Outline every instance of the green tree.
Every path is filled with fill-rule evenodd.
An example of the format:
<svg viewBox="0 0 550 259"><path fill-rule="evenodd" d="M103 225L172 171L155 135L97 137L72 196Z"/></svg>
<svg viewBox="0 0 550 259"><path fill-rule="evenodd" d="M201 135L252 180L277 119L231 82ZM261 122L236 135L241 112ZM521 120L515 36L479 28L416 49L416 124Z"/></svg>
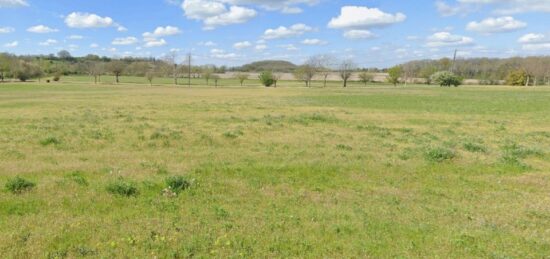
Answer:
<svg viewBox="0 0 550 259"><path fill-rule="evenodd" d="M389 69L388 70L388 82L394 85L395 86L400 83L400 77L402 76L403 72L401 66L395 66Z"/></svg>

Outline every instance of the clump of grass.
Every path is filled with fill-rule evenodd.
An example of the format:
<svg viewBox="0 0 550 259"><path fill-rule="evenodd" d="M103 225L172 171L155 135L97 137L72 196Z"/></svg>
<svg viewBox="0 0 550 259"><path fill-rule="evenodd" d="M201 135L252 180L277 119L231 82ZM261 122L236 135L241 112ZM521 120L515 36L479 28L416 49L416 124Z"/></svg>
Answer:
<svg viewBox="0 0 550 259"><path fill-rule="evenodd" d="M347 151L352 151L353 149L352 147L344 144L338 144L337 146L336 144L336 148L340 150Z"/></svg>
<svg viewBox="0 0 550 259"><path fill-rule="evenodd" d="M51 136L40 141L40 144L44 146L54 145L58 145L61 144L61 140L55 137Z"/></svg>
<svg viewBox="0 0 550 259"><path fill-rule="evenodd" d="M469 142L467 142L463 144L463 148L468 151L474 153L486 153L487 151L486 147L481 144L476 143L468 141Z"/></svg>
<svg viewBox="0 0 550 259"><path fill-rule="evenodd" d="M7 190L14 194L19 194L26 191L30 190L36 186L36 184L30 181L25 179L18 176L14 178L9 180L8 180L5 186L6 190Z"/></svg>
<svg viewBox="0 0 550 259"><path fill-rule="evenodd" d="M436 147L438 148L432 148L428 150L425 152L425 156L426 160L433 162L442 162L454 159L456 155L454 151L446 148L440 147Z"/></svg>
<svg viewBox="0 0 550 259"><path fill-rule="evenodd" d="M139 193L138 189L135 183L121 179L119 179L115 181L108 184L106 190L110 193L114 195L123 196L128 197L137 196Z"/></svg>
<svg viewBox="0 0 550 259"><path fill-rule="evenodd" d="M543 152L539 150L531 148L527 148L517 144L518 143L507 143L502 147L502 151L503 151L505 155L518 157L519 158L525 158L529 156L542 156Z"/></svg>
<svg viewBox="0 0 550 259"><path fill-rule="evenodd" d="M234 139L238 138L239 136L243 136L244 134L243 132L239 130L234 130L236 131L228 131L223 134L223 136L227 138Z"/></svg>
<svg viewBox="0 0 550 259"><path fill-rule="evenodd" d="M183 176L173 176L166 178L165 183L166 181L167 188L169 188L169 189L177 194L191 187L191 183L188 179Z"/></svg>
<svg viewBox="0 0 550 259"><path fill-rule="evenodd" d="M311 114L302 114L299 116L293 118L289 121L302 124L307 125L310 123L334 123L338 122L338 120L335 116L331 115L326 115L319 113L315 113Z"/></svg>
<svg viewBox="0 0 550 259"><path fill-rule="evenodd" d="M74 172L72 172L66 176L66 179L70 180L76 183L81 186L88 186L88 181L84 175L83 176L82 172L76 171Z"/></svg>

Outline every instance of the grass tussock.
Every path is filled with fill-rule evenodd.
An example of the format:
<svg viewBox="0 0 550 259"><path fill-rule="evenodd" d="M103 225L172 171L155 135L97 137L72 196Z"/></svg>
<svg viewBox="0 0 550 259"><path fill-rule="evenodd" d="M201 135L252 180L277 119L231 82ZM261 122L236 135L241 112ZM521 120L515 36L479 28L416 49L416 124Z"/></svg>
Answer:
<svg viewBox="0 0 550 259"><path fill-rule="evenodd" d="M34 188L36 185L35 183L20 177L18 176L16 177L8 180L5 185L5 189L10 192L14 194L20 194L24 192L28 191Z"/></svg>

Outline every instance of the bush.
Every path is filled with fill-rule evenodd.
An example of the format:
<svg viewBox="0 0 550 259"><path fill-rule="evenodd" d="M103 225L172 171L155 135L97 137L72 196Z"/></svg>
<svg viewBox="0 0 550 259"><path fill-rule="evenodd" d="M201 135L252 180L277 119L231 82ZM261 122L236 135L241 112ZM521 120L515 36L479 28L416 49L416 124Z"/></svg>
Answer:
<svg viewBox="0 0 550 259"><path fill-rule="evenodd" d="M108 183L107 190L108 192L115 195L130 197L131 196L136 196L140 193L139 192L135 184L136 183L126 181L122 179L120 179L116 181L109 184Z"/></svg>
<svg viewBox="0 0 550 259"><path fill-rule="evenodd" d="M429 150L425 153L425 157L428 161L437 162L443 162L447 160L452 160L456 156L454 151L444 148L434 148Z"/></svg>
<svg viewBox="0 0 550 259"><path fill-rule="evenodd" d="M13 72L14 77L18 79L23 82L24 82L32 78L40 77L43 73L41 69L36 65L32 63L24 61L20 61L16 66Z"/></svg>
<svg viewBox="0 0 550 259"><path fill-rule="evenodd" d="M53 77L53 81L57 82L60 81L61 77L61 73L57 72L58 73L55 73Z"/></svg>
<svg viewBox="0 0 550 259"><path fill-rule="evenodd" d="M18 194L31 189L35 187L35 183L32 182L27 180L20 177L16 177L12 179L11 179L6 183L5 188L9 191L15 194Z"/></svg>
<svg viewBox="0 0 550 259"><path fill-rule="evenodd" d="M259 76L260 81L265 87L269 87L273 85L275 82L274 76L273 76L272 72L268 71L263 71Z"/></svg>
<svg viewBox="0 0 550 259"><path fill-rule="evenodd" d="M509 73L506 79L506 83L507 85L516 86L525 86L527 83L528 75L526 71L521 69L519 70L513 71Z"/></svg>
<svg viewBox="0 0 550 259"><path fill-rule="evenodd" d="M448 71L442 71L436 73L431 76L431 81L438 84L443 87L443 86L448 87L454 86L457 87L462 84L463 80L461 77L457 76L453 73Z"/></svg>
<svg viewBox="0 0 550 259"><path fill-rule="evenodd" d="M58 138L54 137L50 136L52 137L48 137L40 141L40 144L44 146L53 145L57 145L61 144L61 142Z"/></svg>
<svg viewBox="0 0 550 259"><path fill-rule="evenodd" d="M179 193L191 187L191 182L186 179L185 177L181 176L172 176L167 178L166 177L166 182L167 188L176 193Z"/></svg>

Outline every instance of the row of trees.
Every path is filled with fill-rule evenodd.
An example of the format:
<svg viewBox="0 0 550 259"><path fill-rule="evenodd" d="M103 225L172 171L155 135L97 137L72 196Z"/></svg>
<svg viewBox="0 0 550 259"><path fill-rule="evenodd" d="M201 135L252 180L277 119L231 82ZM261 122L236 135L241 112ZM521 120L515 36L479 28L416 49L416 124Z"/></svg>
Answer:
<svg viewBox="0 0 550 259"><path fill-rule="evenodd" d="M441 83L434 81L434 75L443 71L450 71L445 76L453 75L460 83L462 78L478 79L483 84L499 84L505 82L512 85L527 85L550 84L550 57L538 57L499 59L466 59L453 61L449 59L412 61L401 65L382 70L370 69L361 69L350 60L341 60L325 55L319 55L308 58L302 65L297 66L289 62L273 61L256 62L252 65L242 66L249 70L260 68L264 71L269 70L274 86L281 78L283 73L277 71L291 71L295 79L303 82L309 88L314 78L320 79L325 87L331 75L338 74L345 88L354 73L358 76L357 80L365 84L374 81L374 72L387 72L387 81L395 85L408 82ZM23 81L33 78L40 79L45 76L52 76L55 80L64 75L88 75L93 77L96 83L101 81L101 76L108 73L114 75L117 83L121 75L145 77L151 84L156 77L172 77L175 85L183 78L204 78L207 84L213 82L216 86L219 78L216 74L223 73L227 71L240 71L235 68L218 67L213 65L195 66L191 64L191 57L187 56L182 62L178 62L180 58L176 52L172 52L160 59L150 58L132 58L114 59L92 55L81 57L72 57L68 51L60 51L57 55L37 56L18 56L0 53L0 80L7 78L17 78ZM241 72L233 76L243 83L250 75ZM274 68L268 69L272 63Z"/></svg>
<svg viewBox="0 0 550 259"><path fill-rule="evenodd" d="M503 59L479 58L463 59L459 59L455 61L445 58L438 60L425 60L406 62L402 67L405 79L419 78L424 79L426 83L431 83L431 75L438 71L451 71L461 78L476 79L482 84L489 85L496 84L509 83L508 77L512 74L516 74L520 73L525 75L524 81L520 85L533 85L550 84L550 57L544 56L537 56L535 57L526 57L524 58L518 57Z"/></svg>

